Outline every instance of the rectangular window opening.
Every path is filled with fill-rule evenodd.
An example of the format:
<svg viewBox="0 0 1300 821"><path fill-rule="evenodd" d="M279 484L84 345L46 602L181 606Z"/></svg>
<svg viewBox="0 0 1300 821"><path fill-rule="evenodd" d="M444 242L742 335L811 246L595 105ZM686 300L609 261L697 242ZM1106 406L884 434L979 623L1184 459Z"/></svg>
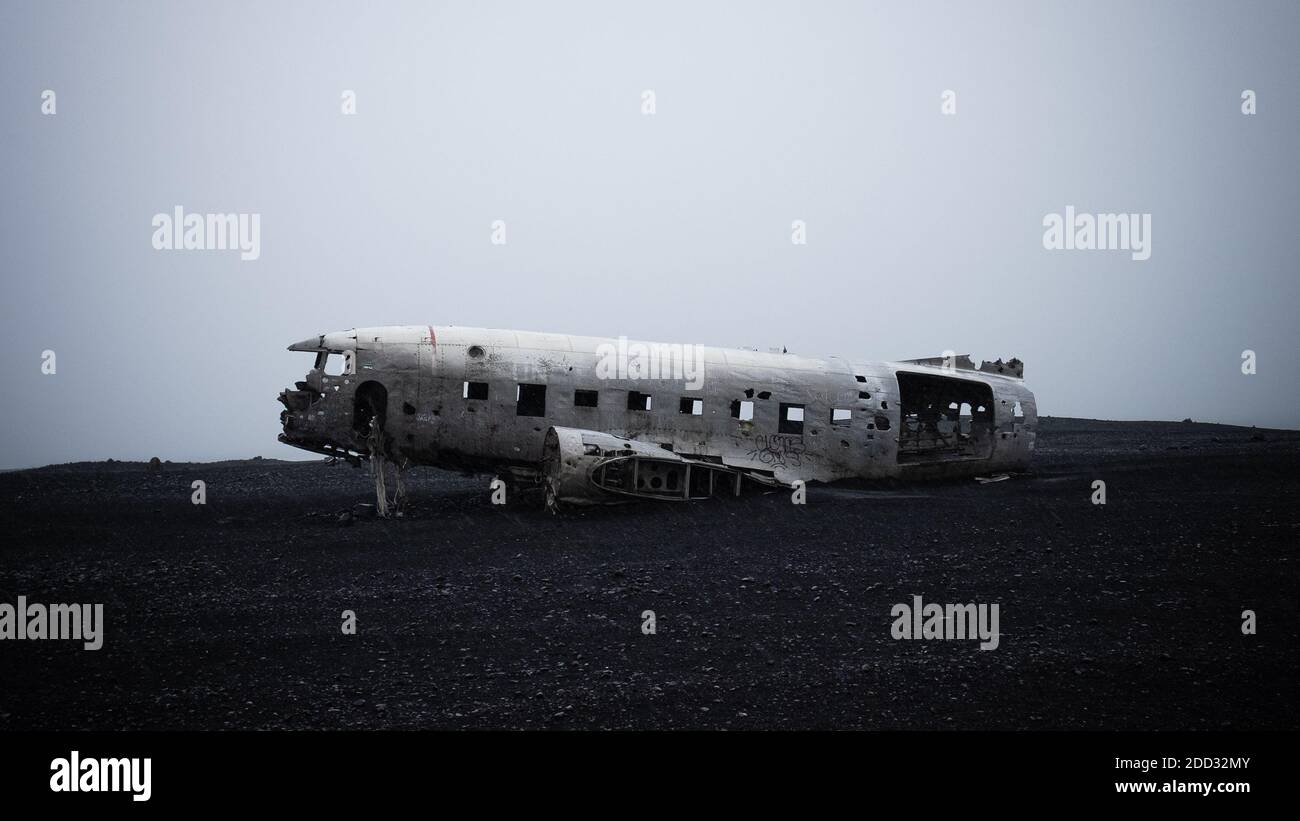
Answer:
<svg viewBox="0 0 1300 821"><path fill-rule="evenodd" d="M803 404L779 403L778 433L785 434L802 435L804 426L804 408Z"/></svg>
<svg viewBox="0 0 1300 821"><path fill-rule="evenodd" d="M749 400L734 400L731 404L731 417L743 421L752 421L754 417L754 402Z"/></svg>
<svg viewBox="0 0 1300 821"><path fill-rule="evenodd" d="M575 389L573 404L576 407L591 407L593 408L598 406L598 392L594 390Z"/></svg>
<svg viewBox="0 0 1300 821"><path fill-rule="evenodd" d="M652 398L650 395L641 393L636 391L628 391L627 409L638 411L650 411L652 407Z"/></svg>
<svg viewBox="0 0 1300 821"><path fill-rule="evenodd" d="M521 383L517 387L517 406L516 411L518 416L540 417L545 416L545 407L546 385Z"/></svg>
<svg viewBox="0 0 1300 821"><path fill-rule="evenodd" d="M679 405L679 411L681 414L694 415L698 416L703 414L703 400L698 398L686 397L681 397Z"/></svg>

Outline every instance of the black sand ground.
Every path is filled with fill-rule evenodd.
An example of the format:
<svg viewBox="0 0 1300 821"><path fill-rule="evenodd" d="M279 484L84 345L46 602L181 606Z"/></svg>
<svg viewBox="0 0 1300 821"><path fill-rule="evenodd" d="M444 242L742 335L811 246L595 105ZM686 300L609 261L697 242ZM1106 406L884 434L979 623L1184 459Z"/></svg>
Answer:
<svg viewBox="0 0 1300 821"><path fill-rule="evenodd" d="M424 470L414 472L410 518L338 525L337 513L374 498L365 474L345 466L265 461L166 466L160 475L137 463L80 464L0 474L0 601L104 602L107 627L103 650L88 652L75 642L0 641L0 729L131 728L993 728L1192 729L1300 728L1300 433L1174 423L1125 423L1046 419L1033 475L984 486L971 481L895 488L811 487L806 508L779 492L687 505L645 503L551 517L534 497L492 507L486 480ZM1001 644L991 652L966 641L895 641L889 610L916 594L931 602L999 603ZM207 481L207 506L190 504L193 479ZM1241 612L1256 611L1258 635L1241 634ZM1094 478L1107 482L1107 505L1090 503ZM356 611L358 634L342 635L340 613ZM657 613L657 634L643 635L641 612Z"/></svg>

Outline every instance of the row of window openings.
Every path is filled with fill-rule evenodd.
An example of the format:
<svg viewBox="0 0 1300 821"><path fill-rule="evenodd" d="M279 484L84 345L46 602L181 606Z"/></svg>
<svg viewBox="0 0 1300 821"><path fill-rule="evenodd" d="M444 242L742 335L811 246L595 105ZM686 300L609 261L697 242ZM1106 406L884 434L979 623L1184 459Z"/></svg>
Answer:
<svg viewBox="0 0 1300 821"><path fill-rule="evenodd" d="M518 416L545 416L546 386L520 383L517 387L516 408ZM804 405L791 403L779 403L779 432L797 434L803 431ZM752 421L754 417L754 402L750 400L733 400L730 409L730 417L743 421ZM627 410L652 411L653 396L635 391L628 391ZM463 399L488 400L488 382L463 382ZM679 402L679 414L699 416L703 415L703 399L683 396ZM574 392L574 407L598 407L598 391L579 389ZM852 409L832 408L830 421L833 426L851 425ZM889 429L887 417L877 416L869 428ZM870 395L861 391L858 398L867 399Z"/></svg>

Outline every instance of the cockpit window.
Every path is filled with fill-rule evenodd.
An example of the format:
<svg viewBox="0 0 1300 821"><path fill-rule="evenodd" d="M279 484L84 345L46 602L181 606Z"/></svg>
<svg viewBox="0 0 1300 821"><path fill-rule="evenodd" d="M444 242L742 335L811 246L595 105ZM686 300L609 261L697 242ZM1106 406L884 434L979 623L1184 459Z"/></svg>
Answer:
<svg viewBox="0 0 1300 821"><path fill-rule="evenodd" d="M336 352L332 351L328 352L318 352L315 363L315 368L321 370L326 376L335 376L355 374L354 355L353 351Z"/></svg>

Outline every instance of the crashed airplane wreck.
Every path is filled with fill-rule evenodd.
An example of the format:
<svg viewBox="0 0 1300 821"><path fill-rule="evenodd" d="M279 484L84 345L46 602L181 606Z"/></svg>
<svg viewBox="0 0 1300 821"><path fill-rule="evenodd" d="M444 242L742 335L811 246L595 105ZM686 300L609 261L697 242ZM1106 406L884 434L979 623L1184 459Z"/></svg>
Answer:
<svg viewBox="0 0 1300 821"><path fill-rule="evenodd" d="M315 362L305 379L281 393L281 442L360 465L366 458L373 463L379 514L404 503L403 471L418 465L495 475L514 485L541 484L548 507L644 499L682 501L740 494L746 485L778 487L855 478L937 479L1016 471L1027 468L1035 443L1036 412L1033 394L1023 384L1023 365L1018 359L975 364L965 355L880 363L691 345L670 345L558 334L456 327L388 326L327 333L293 344L288 350L315 353ZM395 466L396 495L390 504L386 484L386 464Z"/></svg>

